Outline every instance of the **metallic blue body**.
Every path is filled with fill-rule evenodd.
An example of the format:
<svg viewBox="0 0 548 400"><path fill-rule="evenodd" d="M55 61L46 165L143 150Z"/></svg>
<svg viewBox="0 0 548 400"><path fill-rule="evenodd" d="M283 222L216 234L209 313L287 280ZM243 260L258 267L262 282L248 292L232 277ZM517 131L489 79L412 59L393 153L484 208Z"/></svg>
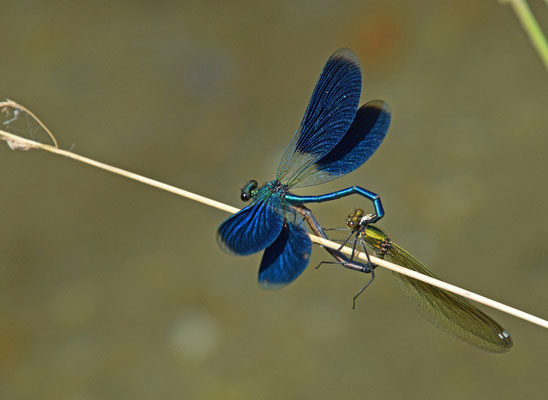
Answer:
<svg viewBox="0 0 548 400"><path fill-rule="evenodd" d="M370 223L378 222L384 215L384 210L379 196L372 192L359 186L354 186L326 194L313 196L300 196L289 193L285 194L285 200L293 204L317 203L334 200L354 194L360 195L372 201L375 209L375 216Z"/></svg>

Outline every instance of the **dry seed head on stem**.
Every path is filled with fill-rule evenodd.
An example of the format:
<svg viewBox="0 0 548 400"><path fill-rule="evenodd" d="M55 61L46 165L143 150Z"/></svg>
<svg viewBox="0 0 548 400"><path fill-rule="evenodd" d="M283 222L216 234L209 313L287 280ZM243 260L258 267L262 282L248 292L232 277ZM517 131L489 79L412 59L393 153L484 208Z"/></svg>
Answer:
<svg viewBox="0 0 548 400"><path fill-rule="evenodd" d="M39 118L33 113L25 107L11 100L7 99L0 102L0 108L2 113L7 113L10 108L14 110L14 120L20 111L27 113L32 119L40 125L49 136L52 140L55 148L59 148L58 143L55 137L51 132ZM36 147L28 147L31 145L28 143L20 142L16 140L8 139L3 139L7 141L9 147L13 150L21 150L25 151Z"/></svg>

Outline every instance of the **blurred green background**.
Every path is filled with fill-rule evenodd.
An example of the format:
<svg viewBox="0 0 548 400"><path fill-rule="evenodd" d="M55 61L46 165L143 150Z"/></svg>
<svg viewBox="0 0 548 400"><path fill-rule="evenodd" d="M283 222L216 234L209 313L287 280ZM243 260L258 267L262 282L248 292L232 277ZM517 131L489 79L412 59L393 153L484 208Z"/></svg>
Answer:
<svg viewBox="0 0 548 400"><path fill-rule="evenodd" d="M272 179L281 155L297 127L324 62L339 47L351 47L361 60L364 76L363 102L377 97L388 101L393 111L392 125L381 148L365 166L345 178L297 194L323 193L357 184L381 194L387 214L380 225L445 280L547 318L548 297L547 120L548 75L510 8L495 1L286 1L266 2L246 1L122 2L3 2L0 17L0 96L21 102L41 117L58 138L62 147L239 207L239 188L252 177L261 182ZM0 232L0 399L163 399L398 398L491 399L544 398L547 389L548 331L501 313L488 310L512 335L516 344L508 354L494 355L479 351L441 332L423 319L401 293L388 271L379 271L375 282L359 300L357 311L351 308L352 298L367 277L338 267L310 268L293 284L280 291L263 291L256 283L260 254L239 258L222 253L215 242L215 230L228 214L78 163L40 152L12 152L4 145L0 149L3 213ZM370 205L356 197L310 207L325 226L341 226L351 208ZM548 7L536 0L532 5L542 25L548 27ZM314 247L311 266L329 258L322 249ZM35 129L31 135L47 142Z"/></svg>

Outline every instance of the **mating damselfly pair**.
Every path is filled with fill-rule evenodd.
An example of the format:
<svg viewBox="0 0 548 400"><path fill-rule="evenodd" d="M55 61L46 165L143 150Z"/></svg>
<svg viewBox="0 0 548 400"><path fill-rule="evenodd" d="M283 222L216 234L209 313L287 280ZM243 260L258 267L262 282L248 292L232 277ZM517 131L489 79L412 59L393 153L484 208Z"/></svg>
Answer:
<svg viewBox="0 0 548 400"><path fill-rule="evenodd" d="M226 252L237 255L248 255L264 250L259 269L259 284L269 288L283 287L296 279L308 266L312 245L305 228L305 220L316 233L328 237L304 204L325 202L356 194L372 202L375 213L366 215L358 210L346 220L355 246L359 243L362 250L367 245L376 251L379 256L386 256L404 267L433 276L427 269L408 253L394 243L379 229L373 225L385 215L379 195L359 186L354 186L334 192L315 196L299 196L291 193L290 189L317 185L350 173L368 160L382 142L390 124L391 113L387 103L381 100L373 100L358 108L361 92L361 69L357 56L350 49L339 49L329 58L322 71L299 127L281 159L275 179L260 187L253 179L241 189L241 199L252 203L220 224L217 233L218 244ZM480 348L495 352L505 352L513 345L509 334L493 320L461 297L401 275L398 279L407 294L417 301L422 311L441 328ZM343 266L371 274L370 284L374 275L374 264L357 262L332 249L329 253Z"/></svg>

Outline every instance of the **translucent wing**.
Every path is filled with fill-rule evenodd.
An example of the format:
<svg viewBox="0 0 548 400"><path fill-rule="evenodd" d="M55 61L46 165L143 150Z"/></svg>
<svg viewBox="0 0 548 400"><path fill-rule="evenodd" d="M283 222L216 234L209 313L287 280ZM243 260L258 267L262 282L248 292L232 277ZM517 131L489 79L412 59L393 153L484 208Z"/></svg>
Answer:
<svg viewBox="0 0 548 400"><path fill-rule="evenodd" d="M283 218L278 209L267 199L263 200L257 201L233 215L223 222L219 227L217 231L217 241L221 249L229 253L237 255L248 255L263 250L274 242L282 230Z"/></svg>
<svg viewBox="0 0 548 400"><path fill-rule="evenodd" d="M356 113L361 93L361 69L356 55L350 49L339 49L329 58L322 71L306 110L299 129L288 146L278 168L276 178L285 184L291 186L297 183L302 175L310 168L314 169L314 163L328 153L339 142L350 126Z"/></svg>
<svg viewBox="0 0 548 400"><path fill-rule="evenodd" d="M414 300L425 317L442 329L477 347L488 351L500 353L508 351L512 347L513 342L508 332L490 317L469 303L465 298L400 274L394 273L395 277L404 293ZM394 262L407 268L435 278L437 277L410 254L393 242L389 246L386 256ZM367 243L375 249L379 249L379 242L366 237Z"/></svg>
<svg viewBox="0 0 548 400"><path fill-rule="evenodd" d="M360 107L357 112L351 126L342 138L330 152L314 163L314 168L306 169L306 175L302 174L298 182L293 186L301 187L319 184L335 179L351 172L359 167L369 159L381 144L389 127L391 116L391 112L387 103L381 100L373 100Z"/></svg>
<svg viewBox="0 0 548 400"><path fill-rule="evenodd" d="M300 226L292 223L286 222L283 227L279 236L264 252L259 271L259 282L263 287L270 288L276 288L284 286L295 280L304 270L308 264L311 252L312 244L305 230Z"/></svg>

